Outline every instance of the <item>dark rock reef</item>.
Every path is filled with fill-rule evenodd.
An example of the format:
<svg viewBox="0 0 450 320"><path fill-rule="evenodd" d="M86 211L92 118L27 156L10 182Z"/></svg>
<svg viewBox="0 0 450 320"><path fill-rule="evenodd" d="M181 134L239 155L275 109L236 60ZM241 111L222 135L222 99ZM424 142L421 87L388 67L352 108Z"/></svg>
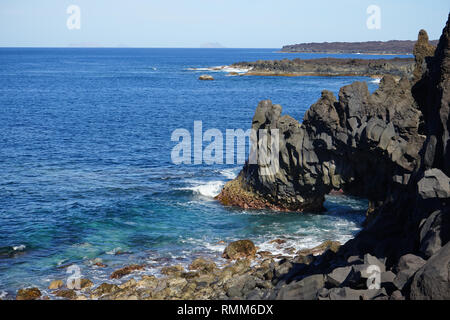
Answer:
<svg viewBox="0 0 450 320"><path fill-rule="evenodd" d="M307 111L301 124L289 116L281 116L281 107L265 100L258 105L252 125L254 129L278 129L280 133L280 169L273 175L262 175L260 166L246 163L238 178L226 185L217 199L228 205L259 208L276 208L299 211L321 210L324 195L333 190L341 189L347 194L368 198L370 202L364 229L335 253L328 252L315 259L313 266L301 263L292 267L288 274L276 286L273 294L282 299L450 299L450 243L450 115L450 18L435 50L428 46L426 34L422 31L415 49L416 57L415 79L411 81L404 77L397 82L390 76L384 77L378 90L370 95L364 82L356 82L340 90L338 99L330 92L324 91L321 98ZM377 289L368 289L369 274L368 267L378 265L382 283Z"/></svg>
<svg viewBox="0 0 450 320"><path fill-rule="evenodd" d="M296 58L292 60L287 59L279 60L261 60L254 62L240 62L232 65L233 68L241 68L250 70L244 75L270 76L366 76L381 77L385 75L392 75L398 77L406 75L410 77L414 69L414 59L410 58L376 59L361 59L339 58L303 59Z"/></svg>

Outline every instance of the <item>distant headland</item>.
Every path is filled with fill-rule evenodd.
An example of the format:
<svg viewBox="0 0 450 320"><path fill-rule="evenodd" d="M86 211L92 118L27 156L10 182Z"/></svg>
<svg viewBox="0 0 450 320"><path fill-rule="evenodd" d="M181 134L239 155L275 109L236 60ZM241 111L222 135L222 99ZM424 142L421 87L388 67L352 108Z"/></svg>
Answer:
<svg viewBox="0 0 450 320"><path fill-rule="evenodd" d="M340 53L350 53L354 54L358 53L365 54L390 55L407 54L413 54L413 51L416 41L408 40L393 40L389 41L348 42L334 42L312 43L303 43L283 46L280 52L303 53L327 53L331 54ZM432 40L429 44L436 46L439 40Z"/></svg>

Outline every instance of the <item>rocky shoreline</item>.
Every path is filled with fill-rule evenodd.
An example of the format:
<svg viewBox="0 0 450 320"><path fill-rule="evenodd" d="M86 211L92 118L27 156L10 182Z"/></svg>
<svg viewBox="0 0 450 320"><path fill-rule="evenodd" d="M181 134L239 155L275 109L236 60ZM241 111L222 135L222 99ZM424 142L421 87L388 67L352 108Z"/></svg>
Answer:
<svg viewBox="0 0 450 320"><path fill-rule="evenodd" d="M173 299L219 299L223 300L234 299L276 299L280 294L281 289L285 287L292 266L300 264L310 265L322 257L333 255L340 248L340 243L336 241L326 241L320 245L311 249L284 248L285 255L276 255L266 251L261 251L249 240L239 240L229 244L224 251L222 256L228 263L223 267L218 267L214 261L202 258L196 258L186 270L180 265L167 266L161 269L163 276L159 278L152 275L139 276L139 271L145 270L145 265L130 265L116 270L110 275L110 279L120 279L129 275L134 277L120 284L115 284L104 282L97 286L90 280L85 278L80 279L79 287L70 286L63 280L55 280L51 282L48 288L52 296L45 295L37 288L26 288L18 290L16 300L42 300L57 299L80 300L150 300ZM286 241L285 239L274 239L270 241L282 249Z"/></svg>

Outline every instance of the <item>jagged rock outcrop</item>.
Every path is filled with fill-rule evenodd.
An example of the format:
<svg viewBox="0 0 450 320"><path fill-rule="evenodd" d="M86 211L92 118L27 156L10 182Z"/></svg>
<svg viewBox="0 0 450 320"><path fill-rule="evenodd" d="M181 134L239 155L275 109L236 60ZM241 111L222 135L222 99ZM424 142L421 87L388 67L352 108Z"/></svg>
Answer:
<svg viewBox="0 0 450 320"><path fill-rule="evenodd" d="M415 57L415 63L416 63L414 72L413 76L415 81L419 80L426 69L427 68L426 63L426 59L433 56L435 51L436 47L429 43L429 38L427 33L424 29L419 31L418 39L414 47L413 53Z"/></svg>
<svg viewBox="0 0 450 320"><path fill-rule="evenodd" d="M313 265L301 264L292 268L279 282L274 290L291 299L295 295L289 288L304 287L306 282L294 284L315 274L329 274L326 288L317 289L315 284L307 287L316 292L317 299L350 299L355 298L390 299L450 299L449 287L450 187L450 16L433 56L429 57L424 40L426 35L421 31L417 51L423 54L416 69L417 78L413 81L403 78L397 82L389 75L383 79L378 90L370 95L365 84L358 82L342 88L337 100L331 92L324 91L321 98L307 111L301 124L288 116L281 116L281 107L266 100L260 103L253 119L253 129L280 130L280 169L271 176L261 175L261 166L247 163L237 179L225 186L219 199L227 198L227 204L252 206L252 200L257 199L257 204L266 203L277 208L300 211L320 210L322 197L332 189L341 189L348 194L365 197L370 200L369 215L364 228L356 237L340 247L336 254L328 251L314 261ZM364 272L373 262L360 261L364 257L376 257L383 267L381 271L386 283L384 292L364 291L368 278ZM233 198L234 194L243 195L236 203ZM233 185L233 193L228 193L229 185Z"/></svg>
<svg viewBox="0 0 450 320"><path fill-rule="evenodd" d="M281 116L281 107L265 100L259 104L253 119L253 129L278 129L280 134L280 168L275 174L270 176L261 174L261 167L255 164L246 164L238 179L226 185L218 199L229 205L240 205L244 203L249 207L301 211L321 211L324 195L335 189L341 189L348 193L368 198L374 203L383 201L394 186L407 184L410 177L419 160L419 152L426 138L418 133L421 114L413 98L409 81L405 77L398 82L388 75L381 82L379 89L370 96L366 83L356 82L341 89L338 101L330 91L322 91L322 97L306 112L302 124L288 116ZM235 201L236 195L247 199L239 199ZM239 193L239 188L246 191Z"/></svg>

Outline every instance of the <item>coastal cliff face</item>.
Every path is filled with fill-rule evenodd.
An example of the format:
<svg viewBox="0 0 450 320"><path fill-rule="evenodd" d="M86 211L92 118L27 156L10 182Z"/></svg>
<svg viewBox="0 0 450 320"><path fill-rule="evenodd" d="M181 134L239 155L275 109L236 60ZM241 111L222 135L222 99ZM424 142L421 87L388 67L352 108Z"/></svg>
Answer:
<svg viewBox="0 0 450 320"><path fill-rule="evenodd" d="M404 78L397 82L390 75L383 79L378 90L370 95L365 84L358 82L342 88L337 99L329 91L324 91L321 98L307 111L301 124L288 116L281 116L281 107L266 101L260 102L253 120L253 128L280 129L280 169L273 177L261 176L258 165L245 165L238 178L225 186L218 199L227 204L258 208L262 207L301 211L321 210L323 196L331 190L342 190L347 194L369 198L370 203L365 228L352 240L343 245L336 254L322 256L312 267L298 266L278 287L278 298L294 298L302 293L298 286L307 279L323 274L329 283L325 288L315 285L316 298L331 299L337 295L341 297L353 294L353 290L361 289L361 281L353 281L356 274L362 280L364 271L353 262L363 257L377 257L382 266L382 272L391 272L393 288L385 288L391 296L415 299L450 299L450 177L450 22L449 18L436 50L423 50L418 46L427 49L422 31L415 51L423 54L416 58L418 63L415 82ZM335 281L336 276L342 277L341 281ZM364 261L364 265L374 264Z"/></svg>
<svg viewBox="0 0 450 320"><path fill-rule="evenodd" d="M419 133L422 114L412 95L410 82L404 77L398 83L390 76L385 76L381 82L378 90L371 95L365 82L356 82L340 89L338 100L330 91L323 91L320 99L307 111L301 124L290 116L281 116L281 107L265 100L259 104L253 119L253 129L278 129L280 133L280 169L273 176L261 175L261 168L257 165L246 164L236 181L227 184L218 198L226 204L262 208L297 211L322 211L324 196L332 190L342 190L346 193L367 198L374 204L382 202L393 189L406 186L419 161L419 152L425 140L425 136ZM242 188L246 193L239 192Z"/></svg>

